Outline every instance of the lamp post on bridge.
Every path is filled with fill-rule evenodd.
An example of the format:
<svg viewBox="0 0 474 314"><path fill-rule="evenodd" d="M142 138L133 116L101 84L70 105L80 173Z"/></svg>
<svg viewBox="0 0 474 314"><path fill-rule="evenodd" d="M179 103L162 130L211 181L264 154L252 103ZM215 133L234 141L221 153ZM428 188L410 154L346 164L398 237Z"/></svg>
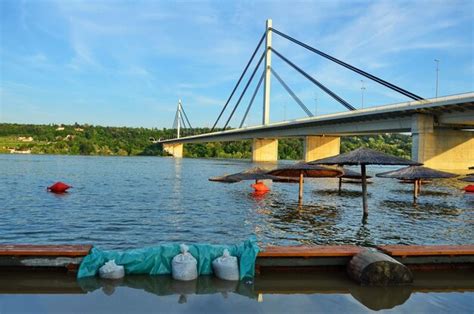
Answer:
<svg viewBox="0 0 474 314"><path fill-rule="evenodd" d="M364 95L365 89L366 89L364 85L364 81L362 79L361 82L361 86L362 84L361 89L361 109L365 108L364 107Z"/></svg>

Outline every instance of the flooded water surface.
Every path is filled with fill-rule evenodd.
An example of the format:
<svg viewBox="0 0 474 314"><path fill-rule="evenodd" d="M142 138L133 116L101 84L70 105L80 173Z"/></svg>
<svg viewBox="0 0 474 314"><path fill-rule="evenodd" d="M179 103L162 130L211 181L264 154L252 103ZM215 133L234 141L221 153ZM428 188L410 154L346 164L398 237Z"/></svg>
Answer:
<svg viewBox="0 0 474 314"><path fill-rule="evenodd" d="M397 313L471 313L474 300L474 277L472 272L450 271L431 273L414 273L415 280L413 285L396 287L362 287L347 278L343 272L265 273L256 277L254 281L236 282L219 280L213 277L201 276L198 280L187 282L176 282L168 276L143 276L131 275L117 281L92 278L76 280L74 276L61 273L37 272L16 273L0 271L0 313L7 313L363 313L380 310Z"/></svg>
<svg viewBox="0 0 474 314"><path fill-rule="evenodd" d="M434 182L424 187L417 206L412 204L412 185L402 184L393 179L372 178L369 187L369 217L365 225L361 223L362 213L359 185L345 184L341 196L337 192L337 179L307 179L305 183L304 206L297 206L298 185L289 183L273 183L270 192L263 196L253 195L249 181L232 184L209 182L208 177L237 172L256 165L247 161L229 160L182 159L146 157L22 156L0 155L0 208L2 215L0 222L0 243L90 243L102 248L127 248L148 246L166 242L202 242L226 244L235 243L256 234L259 243L284 245L305 244L343 244L351 243L367 245L384 244L465 244L474 242L474 196L465 195L461 189L465 184L455 179ZM73 186L69 193L61 195L46 192L46 187L56 181L63 181ZM369 167L369 174L395 169L392 167Z"/></svg>

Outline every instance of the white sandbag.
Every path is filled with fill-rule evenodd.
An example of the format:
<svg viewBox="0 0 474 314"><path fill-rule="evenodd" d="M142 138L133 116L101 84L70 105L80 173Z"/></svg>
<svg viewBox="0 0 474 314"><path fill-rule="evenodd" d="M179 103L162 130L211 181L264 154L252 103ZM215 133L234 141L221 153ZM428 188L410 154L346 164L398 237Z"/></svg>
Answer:
<svg viewBox="0 0 474 314"><path fill-rule="evenodd" d="M187 281L196 279L198 277L197 268L197 260L188 252L189 248L184 244L180 245L181 250L181 254L176 255L172 260L172 275L173 279L178 280Z"/></svg>
<svg viewBox="0 0 474 314"><path fill-rule="evenodd" d="M124 267L119 265L116 265L115 260L111 260L107 262L99 269L99 275L101 278L110 279L119 279L123 277L124 277L125 273L124 272Z"/></svg>
<svg viewBox="0 0 474 314"><path fill-rule="evenodd" d="M229 251L225 249L222 256L215 259L212 263L213 269L216 276L221 279L226 280L239 280L239 270L237 257L233 256L230 256Z"/></svg>

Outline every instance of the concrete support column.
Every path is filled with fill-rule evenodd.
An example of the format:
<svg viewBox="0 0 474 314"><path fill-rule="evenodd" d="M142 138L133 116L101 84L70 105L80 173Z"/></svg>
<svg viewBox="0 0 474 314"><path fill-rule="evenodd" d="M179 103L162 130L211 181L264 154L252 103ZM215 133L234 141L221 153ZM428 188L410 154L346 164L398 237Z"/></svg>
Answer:
<svg viewBox="0 0 474 314"><path fill-rule="evenodd" d="M172 156L176 158L182 158L183 156L183 144L181 143L177 143L179 144L163 144L163 150Z"/></svg>
<svg viewBox="0 0 474 314"><path fill-rule="evenodd" d="M276 162L278 159L278 139L253 139L252 148L252 162Z"/></svg>
<svg viewBox="0 0 474 314"><path fill-rule="evenodd" d="M328 136L306 136L304 140L304 159L306 162L313 161L319 159L336 155L340 154L340 137Z"/></svg>
<svg viewBox="0 0 474 314"><path fill-rule="evenodd" d="M464 131L446 128L434 128L434 121L432 116L419 114L413 116L412 121L412 160L424 163L425 166L436 169L447 170L465 170L474 164L474 132Z"/></svg>

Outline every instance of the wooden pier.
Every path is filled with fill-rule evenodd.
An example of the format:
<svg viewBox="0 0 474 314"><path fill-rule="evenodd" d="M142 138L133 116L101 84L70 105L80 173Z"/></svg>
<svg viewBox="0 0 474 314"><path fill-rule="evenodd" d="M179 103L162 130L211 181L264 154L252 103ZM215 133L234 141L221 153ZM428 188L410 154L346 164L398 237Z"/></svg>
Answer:
<svg viewBox="0 0 474 314"><path fill-rule="evenodd" d="M352 257L366 249L375 250L387 254L410 268L422 269L451 268L474 268L474 244L466 245L434 245L430 246L412 245L383 245L372 248L368 248L352 245L294 246L269 246L262 248L257 257L256 264L257 273L265 268L280 269L302 269L324 267L345 267ZM35 268L39 267L60 268L65 268L70 271L76 271L84 257L88 254L92 247L91 245L18 245L2 244L0 248L0 267L24 267Z"/></svg>

